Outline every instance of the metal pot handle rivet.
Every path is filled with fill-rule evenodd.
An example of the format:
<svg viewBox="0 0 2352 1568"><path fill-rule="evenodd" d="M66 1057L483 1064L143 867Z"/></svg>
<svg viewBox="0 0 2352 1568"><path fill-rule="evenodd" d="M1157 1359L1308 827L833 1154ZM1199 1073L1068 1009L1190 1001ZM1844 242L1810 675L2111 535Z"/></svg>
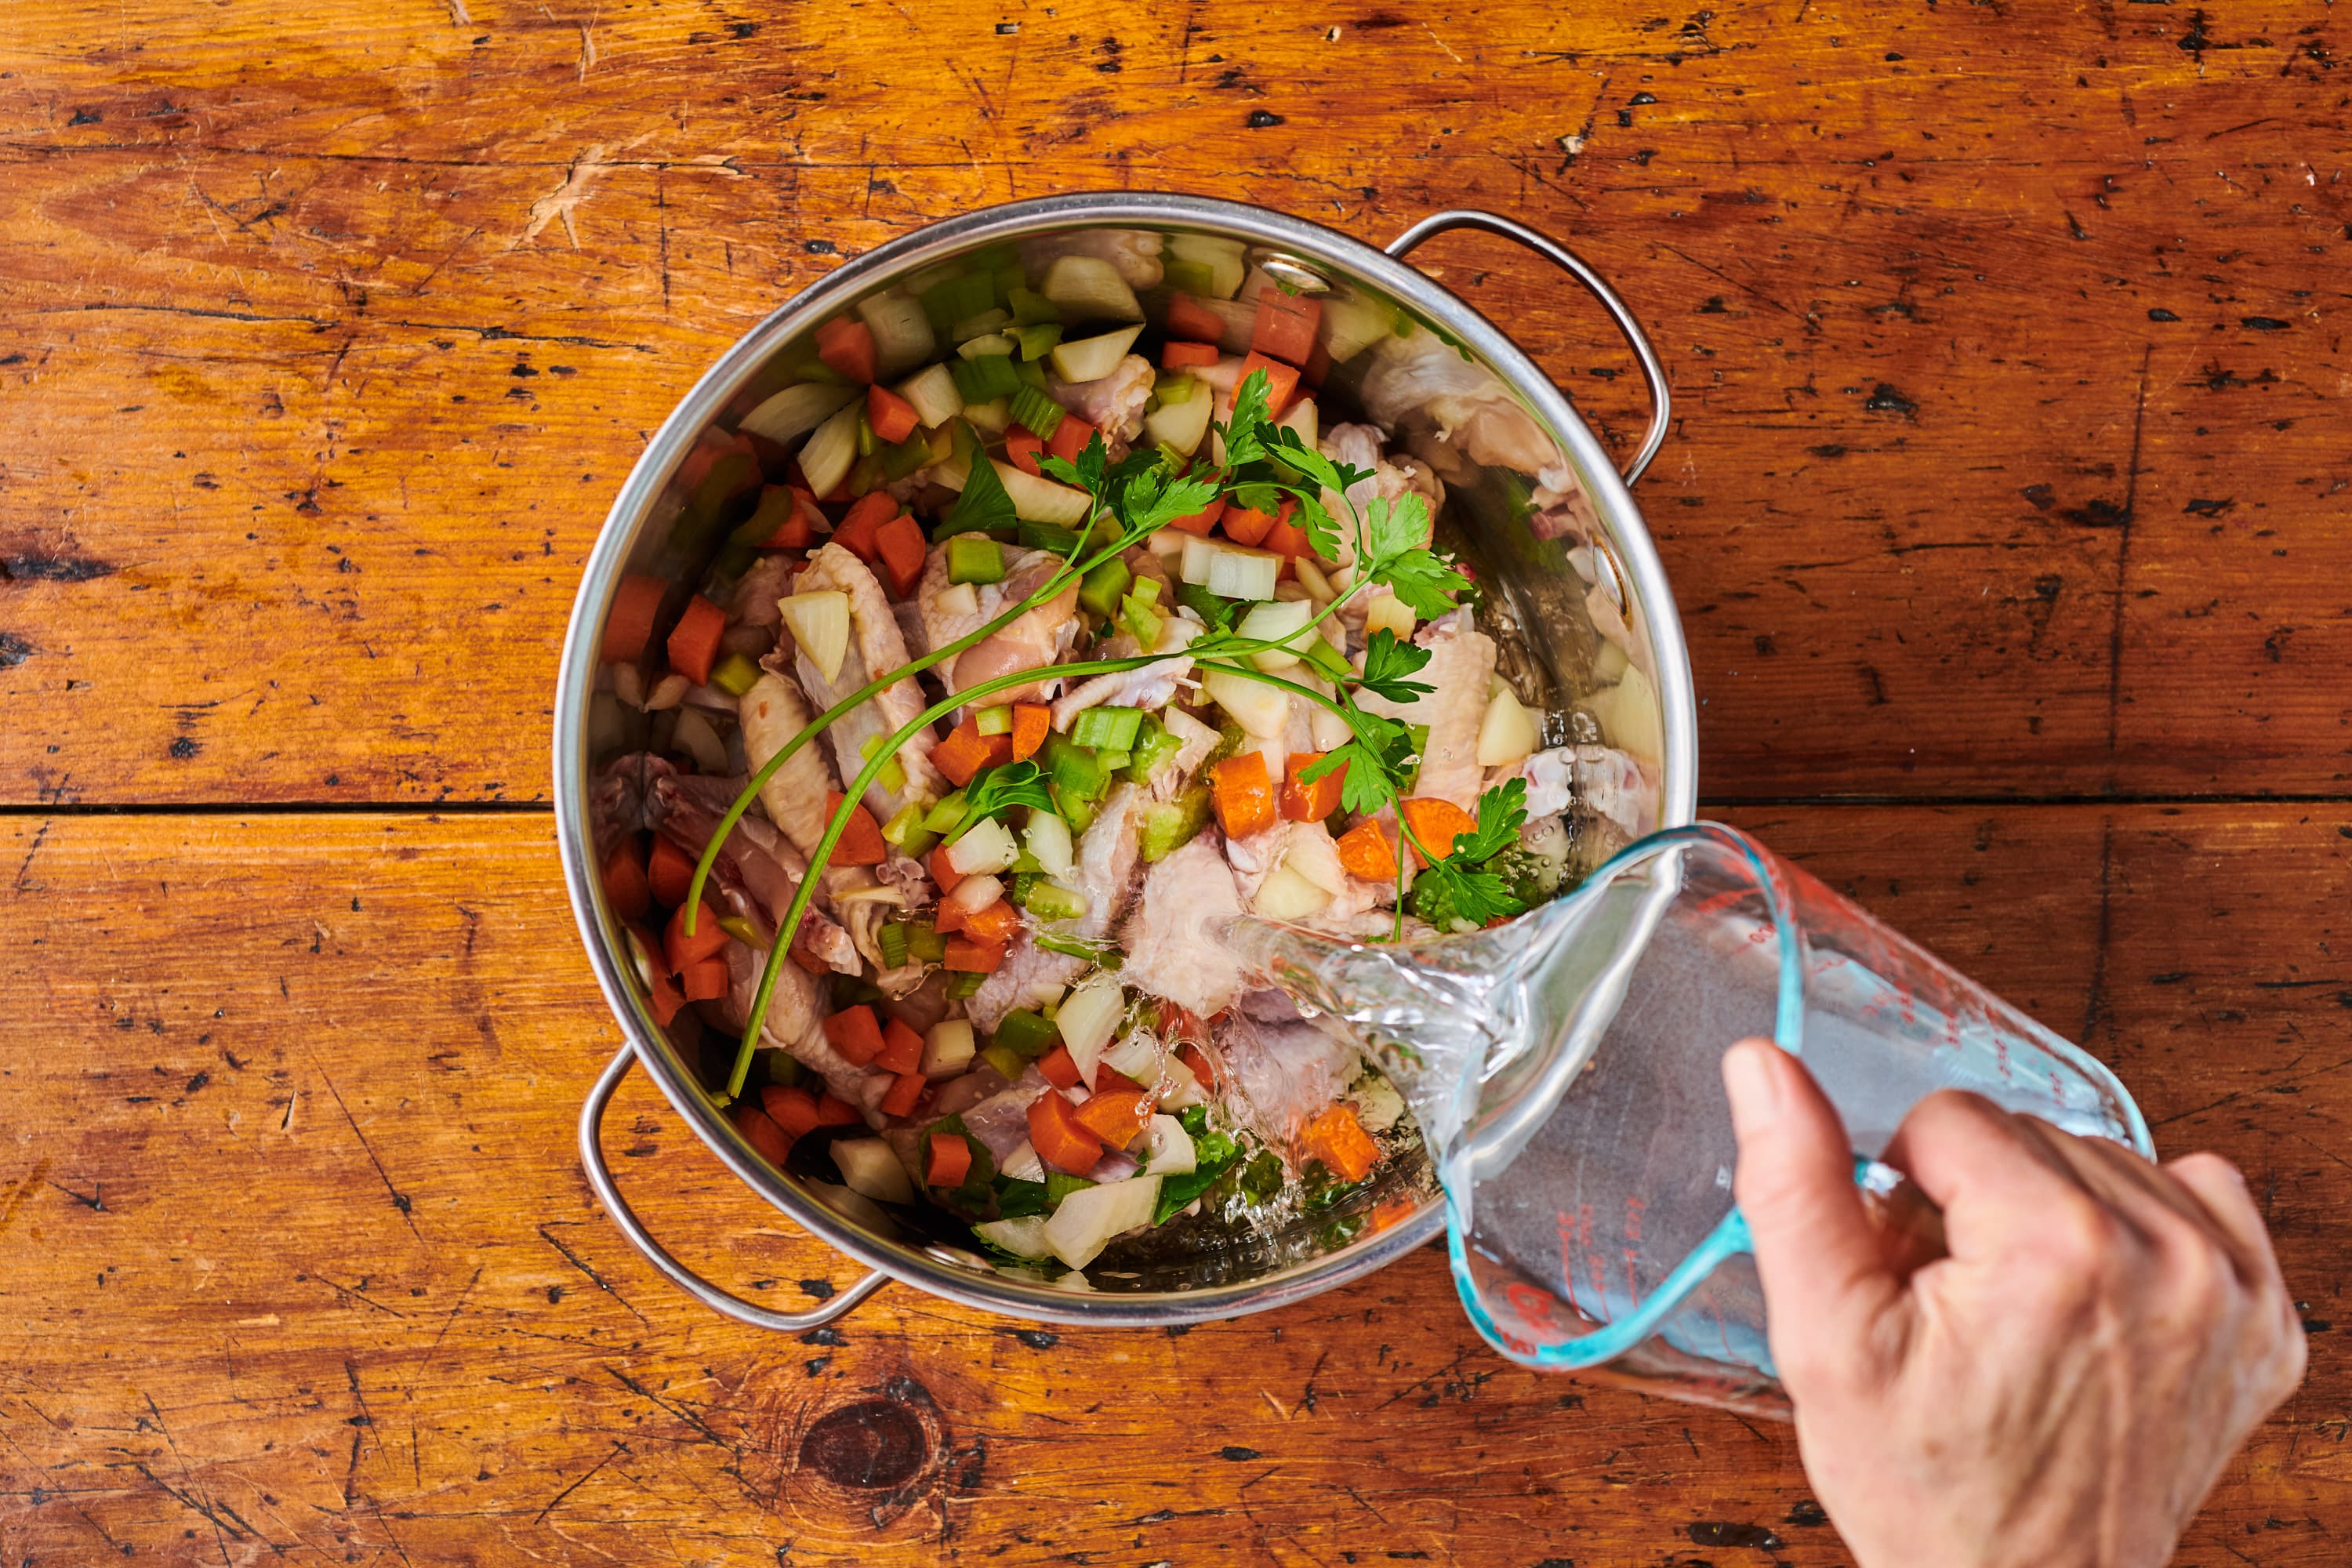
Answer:
<svg viewBox="0 0 2352 1568"><path fill-rule="evenodd" d="M877 1269L809 1310L794 1313L775 1311L743 1300L704 1279L671 1256L645 1227L621 1194L600 1146L601 1123L609 1101L636 1059L635 1047L625 1044L600 1077L583 1104L579 1127L580 1152L584 1172L594 1193L626 1237L647 1259L676 1284L714 1310L754 1327L793 1332L806 1331L838 1319L890 1279L888 1275Z"/></svg>
<svg viewBox="0 0 2352 1568"><path fill-rule="evenodd" d="M1401 259L1434 236L1456 229L1477 229L1514 240L1545 257L1574 277L1609 312L1638 358L1653 405L1652 419L1639 451L1622 472L1627 485L1638 480L1662 447L1670 420L1671 397L1663 366L1647 337L1625 303L1598 273L1571 251L1537 230L1497 215L1475 209L1453 209L1430 215L1400 235L1385 247L1389 256Z"/></svg>

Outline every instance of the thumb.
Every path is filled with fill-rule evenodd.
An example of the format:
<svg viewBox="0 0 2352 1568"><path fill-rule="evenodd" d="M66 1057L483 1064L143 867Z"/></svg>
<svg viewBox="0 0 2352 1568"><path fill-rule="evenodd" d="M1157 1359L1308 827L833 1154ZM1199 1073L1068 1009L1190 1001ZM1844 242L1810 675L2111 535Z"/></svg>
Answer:
<svg viewBox="0 0 2352 1568"><path fill-rule="evenodd" d="M1902 1288L1888 1266L1853 1178L1854 1155L1838 1113L1798 1059L1769 1040L1751 1038L1736 1043L1724 1057L1722 1069L1739 1150L1734 1193L1751 1230L1757 1267L1766 1298L1772 1351L1784 1373L1832 1357L1848 1360L1866 1343L1868 1324L1889 1306Z"/></svg>

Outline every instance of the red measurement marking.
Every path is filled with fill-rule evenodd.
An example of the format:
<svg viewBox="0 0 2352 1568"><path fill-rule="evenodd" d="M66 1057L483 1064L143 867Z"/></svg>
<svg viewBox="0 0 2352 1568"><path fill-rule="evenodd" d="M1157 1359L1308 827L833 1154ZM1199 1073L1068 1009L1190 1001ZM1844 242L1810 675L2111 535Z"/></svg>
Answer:
<svg viewBox="0 0 2352 1568"><path fill-rule="evenodd" d="M1583 1309L1577 1300L1573 1279L1573 1259L1577 1250L1590 1250L1591 1240L1591 1206L1580 1205L1574 1218L1562 1210L1557 1213L1558 1233L1560 1243L1561 1276L1566 1287L1567 1300L1570 1308L1583 1313Z"/></svg>
<svg viewBox="0 0 2352 1568"><path fill-rule="evenodd" d="M1627 1198L1623 1231L1626 1241L1637 1243L1642 1240L1642 1218L1645 1209L1645 1202L1637 1196Z"/></svg>
<svg viewBox="0 0 2352 1568"><path fill-rule="evenodd" d="M1711 914L1735 906L1753 897L1750 889L1731 889L1708 896L1694 906L1694 913L1701 915Z"/></svg>

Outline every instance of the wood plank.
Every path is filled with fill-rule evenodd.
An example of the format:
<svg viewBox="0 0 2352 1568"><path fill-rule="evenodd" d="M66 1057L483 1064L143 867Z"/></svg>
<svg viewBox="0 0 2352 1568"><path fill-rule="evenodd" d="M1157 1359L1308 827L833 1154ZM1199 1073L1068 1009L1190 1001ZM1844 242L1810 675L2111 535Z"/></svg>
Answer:
<svg viewBox="0 0 2352 1568"><path fill-rule="evenodd" d="M2352 468L2324 401L2340 390L2346 247L2331 16L2308 5L2100 8L2029 19L1984 7L1738 13L1677 21L1527 6L1426 21L1381 14L1311 26L1239 5L1139 16L1090 0L1046 15L925 16L914 47L898 12L826 2L734 24L667 6L561 15L514 0L461 5L251 5L228 13L36 0L0 45L0 152L22 215L0 250L0 686L16 721L0 740L0 798L23 802L518 800L544 796L549 664L582 560L642 438L726 342L843 257L970 205L1055 189L1146 184L1257 199L1378 241L1436 206L1479 204L1528 216L1583 247L1653 324L1678 389L1677 426L1643 499L1691 624L1708 796L2345 793L2352 533L2338 526ZM1431 247L1428 263L1535 347L1621 449L1641 425L1640 392L1591 306L1500 245L1466 237Z"/></svg>
<svg viewBox="0 0 2352 1568"><path fill-rule="evenodd" d="M0 1038L0 1552L12 1561L251 1562L310 1549L349 1562L930 1562L947 1555L1309 1563L1412 1555L1467 1563L1774 1561L1816 1568L1845 1560L1809 1499L1785 1431L1516 1370L1479 1347L1432 1251L1296 1308L1181 1332L1036 1331L889 1289L804 1344L735 1327L670 1289L594 1209L570 1150L577 1102L615 1038L576 950L542 815L66 816L0 821L0 928L19 994ZM2181 1561L2333 1564L2352 1506L2343 1441L2352 1380L2330 1351L2352 1238L2346 1052L2347 814L2280 806L1757 809L1742 822L2119 1067L2172 1152L2208 1144L2247 1166L2315 1336L2312 1380L2229 1472ZM642 1083L627 1086L607 1143L649 1224L718 1278L795 1305L848 1269L745 1195Z"/></svg>

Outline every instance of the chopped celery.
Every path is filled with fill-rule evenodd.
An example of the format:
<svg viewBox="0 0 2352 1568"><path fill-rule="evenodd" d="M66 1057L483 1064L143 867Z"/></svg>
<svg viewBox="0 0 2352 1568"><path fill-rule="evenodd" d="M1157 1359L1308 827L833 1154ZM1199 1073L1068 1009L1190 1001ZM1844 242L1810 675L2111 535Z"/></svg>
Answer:
<svg viewBox="0 0 2352 1568"><path fill-rule="evenodd" d="M1013 879L1013 898L1016 905L1046 921L1076 920L1084 916L1089 905L1083 894L1061 885L1040 874L1016 874Z"/></svg>
<svg viewBox="0 0 2352 1568"><path fill-rule="evenodd" d="M1103 706L1084 710L1077 715L1069 732L1070 742L1076 746L1126 752L1134 749L1145 716L1139 708Z"/></svg>
<svg viewBox="0 0 2352 1568"><path fill-rule="evenodd" d="M950 363L950 370L959 394L967 405L986 402L995 397L1013 394L1021 386L1022 381L1008 355L1001 353L986 353L969 359L958 359Z"/></svg>
<svg viewBox="0 0 2352 1568"><path fill-rule="evenodd" d="M907 857L918 858L926 853L936 844L938 836L924 826L925 807L911 801L881 827L885 841Z"/></svg>
<svg viewBox="0 0 2352 1568"><path fill-rule="evenodd" d="M1095 1182L1086 1178L1049 1169L1045 1184L1046 1204L1049 1209L1057 1206L1072 1194L1097 1185Z"/></svg>
<svg viewBox="0 0 2352 1568"><path fill-rule="evenodd" d="M977 733L987 736L1010 733L1013 726L1012 708L1001 705L982 709L973 716Z"/></svg>
<svg viewBox="0 0 2352 1568"><path fill-rule="evenodd" d="M1110 619L1133 580L1132 572L1122 560L1113 557L1100 563L1084 574L1078 595L1078 603L1084 609L1104 619Z"/></svg>
<svg viewBox="0 0 2352 1568"><path fill-rule="evenodd" d="M799 1083L803 1076L804 1070L802 1064L782 1049L761 1052L766 1059L764 1064L766 1081L784 1087L791 1087Z"/></svg>
<svg viewBox="0 0 2352 1568"><path fill-rule="evenodd" d="M1046 868L1024 844L1010 869L1016 874L1033 874L1044 872ZM1033 811L1033 821L1035 815ZM1051 813L1044 814L1050 816Z"/></svg>
<svg viewBox="0 0 2352 1568"><path fill-rule="evenodd" d="M1068 556L1079 542L1079 536L1075 531L1053 524L1023 520L1017 522L1016 541L1024 548L1048 551L1058 555Z"/></svg>
<svg viewBox="0 0 2352 1568"><path fill-rule="evenodd" d="M898 794L905 789L906 774L903 765L895 754L886 761L875 779L887 793ZM887 736L877 734L868 737L859 749L862 761L869 763L883 750L888 741Z"/></svg>
<svg viewBox="0 0 2352 1568"><path fill-rule="evenodd" d="M1108 942L1078 938L1061 938L1047 932L1033 933L1032 943L1038 949L1085 959L1106 970L1116 971L1123 965L1124 952Z"/></svg>
<svg viewBox="0 0 2352 1568"><path fill-rule="evenodd" d="M851 468L845 481L847 489L853 497L866 494L877 488L884 481L884 460L878 454L871 457L860 458Z"/></svg>
<svg viewBox="0 0 2352 1568"><path fill-rule="evenodd" d="M1136 593L1130 593L1122 600L1118 620L1136 638L1139 647L1147 651L1155 647L1161 630L1162 617L1150 606L1153 602ZM1155 580L1145 579L1137 586L1157 588Z"/></svg>
<svg viewBox="0 0 2352 1568"><path fill-rule="evenodd" d="M908 948L910 956L917 961L935 963L944 961L947 940L929 924L913 923L908 926Z"/></svg>
<svg viewBox="0 0 2352 1568"><path fill-rule="evenodd" d="M932 462L932 455L928 438L919 430L905 442L885 447L880 454L884 474L887 479L894 480L904 478Z"/></svg>
<svg viewBox="0 0 2352 1568"><path fill-rule="evenodd" d="M1130 764L1131 753L1129 750L1103 747L1097 751L1097 762L1107 773L1121 772Z"/></svg>
<svg viewBox="0 0 2352 1568"><path fill-rule="evenodd" d="M740 700L758 680L761 672L758 665L742 653L730 653L716 666L710 676L709 684Z"/></svg>
<svg viewBox="0 0 2352 1568"><path fill-rule="evenodd" d="M739 580L758 558L758 552L751 544L731 541L720 550L714 561L712 569L714 576L721 581Z"/></svg>
<svg viewBox="0 0 2352 1568"><path fill-rule="evenodd" d="M1044 770L1061 798L1074 798L1090 802L1100 799L1108 783L1092 751L1060 734L1049 734L1044 744L1042 757ZM1068 821L1067 812L1060 814Z"/></svg>
<svg viewBox="0 0 2352 1568"><path fill-rule="evenodd" d="M979 337L999 333L1012 322L1009 313L1001 309L992 309L956 322L948 331L951 340L960 344Z"/></svg>
<svg viewBox="0 0 2352 1568"><path fill-rule="evenodd" d="M1043 322L1019 328L1014 334L1020 346L1020 358L1025 362L1034 362L1045 358L1061 341L1063 329L1059 323Z"/></svg>
<svg viewBox="0 0 2352 1568"><path fill-rule="evenodd" d="M1214 272L1207 263L1202 261L1171 258L1164 262L1164 282L1171 288L1196 297L1216 297Z"/></svg>
<svg viewBox="0 0 2352 1568"><path fill-rule="evenodd" d="M877 942L886 968L898 968L907 964L909 957L909 943L907 925L902 922L885 922L877 932Z"/></svg>
<svg viewBox="0 0 2352 1568"><path fill-rule="evenodd" d="M1050 441L1065 418L1065 410L1036 387L1024 385L1013 392L1010 411L1013 418L1042 440Z"/></svg>
<svg viewBox="0 0 2352 1568"><path fill-rule="evenodd" d="M1002 547L992 539L959 536L947 542L947 564L949 580L951 584L992 584L1002 581L1006 574Z"/></svg>
<svg viewBox="0 0 2352 1568"><path fill-rule="evenodd" d="M1018 1079L1026 1070L1026 1060L1015 1053L1004 1047L992 1045L977 1052L977 1059L991 1067L1008 1080Z"/></svg>
<svg viewBox="0 0 2352 1568"><path fill-rule="evenodd" d="M1003 331L984 334L958 344L956 353L961 361L970 361L984 357L1011 357L1017 350L1017 341Z"/></svg>
<svg viewBox="0 0 2352 1568"><path fill-rule="evenodd" d="M996 1030L992 1043L1025 1058L1033 1058L1045 1055L1060 1037L1055 1026L1037 1011L1024 1008L1013 1010L1004 1015Z"/></svg>
<svg viewBox="0 0 2352 1568"><path fill-rule="evenodd" d="M1181 404L1190 399L1198 384L1194 379L1189 376L1161 377L1155 384L1154 393L1161 405Z"/></svg>
<svg viewBox="0 0 2352 1568"><path fill-rule="evenodd" d="M1055 805L1055 812L1065 822L1074 835L1083 835L1096 818L1098 811L1094 801L1055 784L1048 787Z"/></svg>
<svg viewBox="0 0 2352 1568"><path fill-rule="evenodd" d="M949 976L945 993L950 1000L961 1000L969 998L978 991L989 976L976 972L955 972Z"/></svg>
<svg viewBox="0 0 2352 1568"><path fill-rule="evenodd" d="M1203 785L1196 784L1168 803L1152 805L1144 809L1139 827L1140 857L1149 863L1162 860L1193 838L1208 822L1211 813L1210 791Z"/></svg>
<svg viewBox="0 0 2352 1568"><path fill-rule="evenodd" d="M720 930L732 938L753 949L764 950L770 944L762 933L749 920L734 915L716 916L716 922Z"/></svg>
<svg viewBox="0 0 2352 1568"><path fill-rule="evenodd" d="M1318 635L1304 640L1298 650L1305 662L1315 668L1327 679L1339 682L1355 673L1344 655Z"/></svg>
<svg viewBox="0 0 2352 1568"><path fill-rule="evenodd" d="M861 458L876 455L883 445L865 413L861 410L856 425L856 447L857 456Z"/></svg>
<svg viewBox="0 0 2352 1568"><path fill-rule="evenodd" d="M1011 310L1014 322L1022 326L1060 323L1061 318L1058 308L1042 296L1024 287L1007 290L1007 306Z"/></svg>
<svg viewBox="0 0 2352 1568"><path fill-rule="evenodd" d="M1156 773L1181 750L1184 743L1154 717L1146 717L1140 733L1132 749L1131 758L1124 776L1136 784L1149 784Z"/></svg>
<svg viewBox="0 0 2352 1568"><path fill-rule="evenodd" d="M1015 377L1019 382L1034 386L1043 393L1046 388L1046 377L1044 366L1040 363L1024 360L1014 365Z"/></svg>
<svg viewBox="0 0 2352 1568"><path fill-rule="evenodd" d="M731 542L754 547L763 545L792 521L797 505L796 499L789 487L771 484L762 489L759 501L750 517L730 533Z"/></svg>
<svg viewBox="0 0 2352 1568"><path fill-rule="evenodd" d="M922 825L925 829L935 834L947 834L957 828L962 822L968 799L962 790L956 790L933 805L924 818Z"/></svg>
<svg viewBox="0 0 2352 1568"><path fill-rule="evenodd" d="M1155 449L1159 454L1162 463L1171 474L1182 475L1191 465L1191 456L1170 441L1161 440L1156 443Z"/></svg>
<svg viewBox="0 0 2352 1568"><path fill-rule="evenodd" d="M919 295L920 303L935 331L946 333L953 323L992 309L996 303L993 278L984 272L967 272L943 280Z"/></svg>
<svg viewBox="0 0 2352 1568"><path fill-rule="evenodd" d="M1419 775L1425 753L1431 726L1424 724L1409 724L1407 728L1412 741L1413 764L1411 775L1407 783L1408 790L1417 787Z"/></svg>

